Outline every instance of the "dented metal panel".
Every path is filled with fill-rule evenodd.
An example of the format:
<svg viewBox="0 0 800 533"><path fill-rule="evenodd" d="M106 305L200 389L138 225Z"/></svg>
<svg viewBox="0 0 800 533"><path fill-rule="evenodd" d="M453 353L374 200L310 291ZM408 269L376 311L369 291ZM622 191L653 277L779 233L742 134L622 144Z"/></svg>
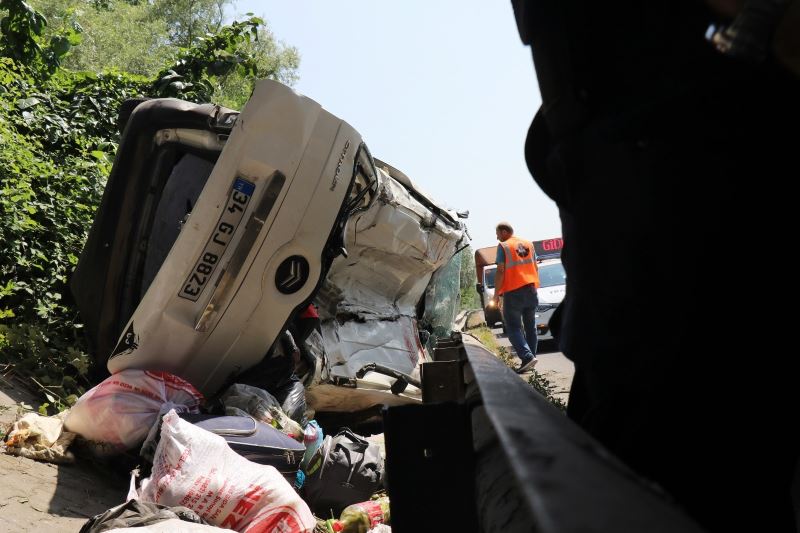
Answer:
<svg viewBox="0 0 800 533"><path fill-rule="evenodd" d="M415 188L409 179L390 166L378 162L378 185L376 198L368 208L348 219L345 235L346 256L335 260L315 301L319 308L325 348L328 382L350 387L347 401L322 402L320 389L308 391L313 408L335 408L335 404L347 405L347 409L363 408L376 404L376 390L391 396L390 389L397 379L375 372L358 373L366 364L377 363L418 379L420 364L431 359L420 338L418 320L424 312L441 303L432 295L426 303L426 294L439 278L434 274L449 264L465 237L464 227L454 216ZM403 399L410 402L421 401L421 391L409 384L391 403ZM457 306L457 295L448 297L446 307ZM453 315L441 329L452 328ZM363 394L363 401L358 400L361 390L372 392ZM400 176L399 181L390 172Z"/></svg>

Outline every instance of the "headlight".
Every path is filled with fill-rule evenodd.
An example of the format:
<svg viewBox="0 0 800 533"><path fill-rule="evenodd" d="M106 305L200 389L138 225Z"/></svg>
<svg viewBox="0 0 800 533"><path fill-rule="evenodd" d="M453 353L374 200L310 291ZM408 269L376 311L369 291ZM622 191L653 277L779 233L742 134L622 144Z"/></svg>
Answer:
<svg viewBox="0 0 800 533"><path fill-rule="evenodd" d="M495 303L494 299L491 299L488 304L487 307L490 308L494 308L496 306Z"/></svg>

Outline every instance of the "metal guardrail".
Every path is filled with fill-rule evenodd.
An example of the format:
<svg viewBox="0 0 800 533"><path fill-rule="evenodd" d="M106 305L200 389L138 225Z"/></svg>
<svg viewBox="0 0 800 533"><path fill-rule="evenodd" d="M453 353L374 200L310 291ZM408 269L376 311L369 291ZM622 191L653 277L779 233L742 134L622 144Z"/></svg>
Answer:
<svg viewBox="0 0 800 533"><path fill-rule="evenodd" d="M392 504L392 528L399 533L426 531L451 532L534 531L548 533L598 532L603 533L692 533L704 531L654 487L643 481L480 344L470 338L457 336L438 345L433 362L422 365L423 405L392 407L383 411L387 458L387 483Z"/></svg>

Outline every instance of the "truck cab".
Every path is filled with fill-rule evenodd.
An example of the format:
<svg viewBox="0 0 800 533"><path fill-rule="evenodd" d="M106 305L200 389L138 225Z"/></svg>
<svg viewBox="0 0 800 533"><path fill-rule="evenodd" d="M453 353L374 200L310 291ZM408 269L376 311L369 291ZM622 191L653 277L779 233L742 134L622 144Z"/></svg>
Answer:
<svg viewBox="0 0 800 533"><path fill-rule="evenodd" d="M481 301L481 307L484 313L485 320L489 328L494 327L498 322L502 323L502 315L500 309L494 304L496 265L496 246L482 248L475 250L475 263L477 280L476 289Z"/></svg>
<svg viewBox="0 0 800 533"><path fill-rule="evenodd" d="M502 323L502 314L500 309L496 306L494 301L495 289L495 277L497 269L496 264L487 266L484 270L483 275L483 291L481 294L482 303L486 322L490 328L498 323Z"/></svg>

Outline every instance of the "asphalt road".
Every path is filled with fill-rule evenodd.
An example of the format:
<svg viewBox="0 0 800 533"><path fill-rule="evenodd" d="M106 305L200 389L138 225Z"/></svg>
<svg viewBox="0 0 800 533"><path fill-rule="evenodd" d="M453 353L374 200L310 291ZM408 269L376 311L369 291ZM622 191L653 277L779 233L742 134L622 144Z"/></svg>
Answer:
<svg viewBox="0 0 800 533"><path fill-rule="evenodd" d="M540 343L538 350L537 357L539 361L535 368L537 372L542 375L556 387L554 395L560 398L566 402L567 401L574 371L574 364L561 353L553 350L551 342ZM501 328L492 329L499 345L507 348L509 352L513 354L514 350ZM522 375L527 379L527 373Z"/></svg>

